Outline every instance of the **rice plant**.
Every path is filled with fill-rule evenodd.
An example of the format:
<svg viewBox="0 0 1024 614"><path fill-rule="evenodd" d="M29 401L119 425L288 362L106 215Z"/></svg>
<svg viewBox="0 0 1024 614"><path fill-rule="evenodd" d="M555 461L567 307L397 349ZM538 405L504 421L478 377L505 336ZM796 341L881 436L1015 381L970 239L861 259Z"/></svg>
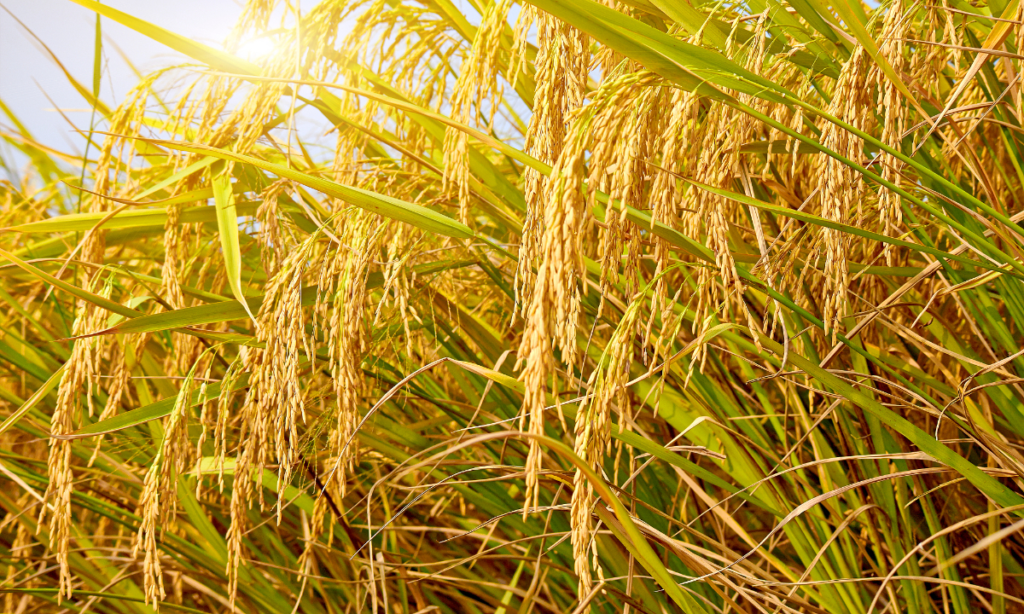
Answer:
<svg viewBox="0 0 1024 614"><path fill-rule="evenodd" d="M951 613L1024 612L1024 83L1024 9L1019 0L840 2L815 0L324 0L303 11L293 2L250 0L221 49L202 44L93 0L69 0L166 45L187 61L144 76L124 100L110 101L67 74L93 112L82 154L45 148L4 104L0 136L19 155L4 159L0 195L0 587L4 612L645 613ZM272 42L273 52L254 59L242 51L254 39Z"/></svg>

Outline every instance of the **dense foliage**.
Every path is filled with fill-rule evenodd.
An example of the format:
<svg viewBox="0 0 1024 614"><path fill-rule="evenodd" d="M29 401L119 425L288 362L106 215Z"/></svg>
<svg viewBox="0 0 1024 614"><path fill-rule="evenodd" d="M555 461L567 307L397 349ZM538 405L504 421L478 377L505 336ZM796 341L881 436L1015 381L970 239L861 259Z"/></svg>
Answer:
<svg viewBox="0 0 1024 614"><path fill-rule="evenodd" d="M72 611L417 612L955 613L1024 611L1024 225L1024 13L1018 0L845 2L796 0L324 0L302 12L293 2L250 0L221 51L91 0L70 0L98 14L93 88L68 77L94 111L82 154L45 148L3 104L6 179L0 182L0 594L5 612ZM100 101L101 25L110 19L147 35L188 58L189 63L145 76L123 102ZM253 40L274 43L270 54L244 54Z"/></svg>

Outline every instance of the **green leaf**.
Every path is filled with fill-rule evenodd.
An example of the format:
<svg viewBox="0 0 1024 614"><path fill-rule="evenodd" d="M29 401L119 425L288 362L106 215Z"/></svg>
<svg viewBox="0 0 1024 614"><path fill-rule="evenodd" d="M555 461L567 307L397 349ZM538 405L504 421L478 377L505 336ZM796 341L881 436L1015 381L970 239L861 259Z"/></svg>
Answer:
<svg viewBox="0 0 1024 614"><path fill-rule="evenodd" d="M961 456L909 421L838 377L820 367L817 363L791 351L788 358L796 367L879 419L883 423L902 435L924 452L958 472L972 484L996 503L1004 507L1020 506L1024 505L1024 497L1016 493L969 461ZM781 345L769 338L759 333L760 343L780 356L784 351ZM1018 510L1017 515L1024 515L1024 511Z"/></svg>
<svg viewBox="0 0 1024 614"><path fill-rule="evenodd" d="M11 227L6 230L24 233L77 232L88 231L110 213L106 212L94 212L92 213L70 214ZM166 208L153 208L149 209L125 210L103 223L103 228L112 230L117 229L159 227L165 226L168 216ZM195 206L181 209L180 224L213 222L217 220L216 208L208 206ZM235 203L236 214L244 216L255 214L260 203L247 201ZM191 198L178 197L165 204L191 202L212 196L212 189L197 191Z"/></svg>
<svg viewBox="0 0 1024 614"><path fill-rule="evenodd" d="M142 316L127 320L95 334L135 334L198 326L246 318L249 312L258 312L262 305L264 296L246 297L248 310L238 301L224 301ZM475 264L473 260L459 260L457 261L440 261L411 267L411 272L417 275L427 275L468 266ZM307 287L302 290L301 301L302 306L312 305L316 301L319 291L317 287ZM384 282L383 274L376 272L367 275L367 289L380 288Z"/></svg>
<svg viewBox="0 0 1024 614"><path fill-rule="evenodd" d="M94 0L70 0L81 6L113 20L177 51L207 64L219 70L242 73L258 74L262 71L259 66L245 60L180 35Z"/></svg>
<svg viewBox="0 0 1024 614"><path fill-rule="evenodd" d="M228 284L233 294L255 324L256 319L247 302L241 283L241 254L238 233L238 216L234 203L230 175L226 170L219 173L214 173L212 180L212 186L215 203L220 240Z"/></svg>
<svg viewBox="0 0 1024 614"><path fill-rule="evenodd" d="M59 383L64 372L64 366L62 365L32 395L16 410L5 420L0 425L0 434L4 433L15 424L53 390Z"/></svg>
<svg viewBox="0 0 1024 614"><path fill-rule="evenodd" d="M253 469L252 479L267 489L277 493L287 502L294 505L308 514L313 515L314 500L310 495L287 483L284 488L280 488L280 480L272 471L265 469L259 474ZM200 475L218 474L221 469L220 459L216 457L204 457L200 459L197 468ZM237 467L237 458L225 458L223 464L223 474L228 475L235 475Z"/></svg>
<svg viewBox="0 0 1024 614"><path fill-rule="evenodd" d="M708 192L786 217L798 220L818 226L841 231L846 233L882 243L905 248L992 271L1010 274L1005 270L987 262L974 260L925 245L897 239L869 231L850 225L825 219L807 212L774 205L751 198L745 195L709 186L686 178L687 182Z"/></svg>
<svg viewBox="0 0 1024 614"><path fill-rule="evenodd" d="M138 311L125 306L63 281L39 269L4 250L0 248L0 257L6 258L20 268L53 286L61 289L79 298L112 312L130 317L141 315Z"/></svg>
<svg viewBox="0 0 1024 614"><path fill-rule="evenodd" d="M469 239L476 238L475 234L465 225L431 209L374 192L344 185L253 157L199 144L147 139L140 139L150 143L181 151L212 156L228 161L252 165L280 176L297 182L328 195L342 200L363 209L419 228L428 232L454 238Z"/></svg>
<svg viewBox="0 0 1024 614"><path fill-rule="evenodd" d="M175 395L150 404L86 426L72 433L53 437L59 439L70 440L86 438L115 432L143 424L170 415L179 397ZM197 406L208 400L215 399L220 393L221 383L215 383L194 392L192 399L192 406ZM248 373L237 380L235 389L248 385Z"/></svg>
<svg viewBox="0 0 1024 614"><path fill-rule="evenodd" d="M714 87L719 86L775 102L785 102L786 97L795 97L788 90L743 68L720 53L681 41L639 21L591 0L527 0L533 5L591 35L596 39L686 89L722 101L731 101L733 97Z"/></svg>

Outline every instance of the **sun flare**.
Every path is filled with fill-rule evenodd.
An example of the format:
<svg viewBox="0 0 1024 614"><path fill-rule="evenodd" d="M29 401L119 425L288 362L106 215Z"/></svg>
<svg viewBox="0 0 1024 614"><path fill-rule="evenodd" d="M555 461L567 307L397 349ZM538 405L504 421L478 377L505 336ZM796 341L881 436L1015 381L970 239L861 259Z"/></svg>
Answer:
<svg viewBox="0 0 1024 614"><path fill-rule="evenodd" d="M275 40L265 36L259 36L246 41L239 46L236 51L236 55L257 63L270 59L273 54L280 50L280 46Z"/></svg>

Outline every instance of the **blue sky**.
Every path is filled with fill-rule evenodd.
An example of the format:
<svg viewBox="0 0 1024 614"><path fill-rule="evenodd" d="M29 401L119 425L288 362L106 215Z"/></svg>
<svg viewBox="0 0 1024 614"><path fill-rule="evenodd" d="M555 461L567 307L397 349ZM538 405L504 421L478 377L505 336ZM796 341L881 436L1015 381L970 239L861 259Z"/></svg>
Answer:
<svg viewBox="0 0 1024 614"><path fill-rule="evenodd" d="M65 150L80 146L82 142L63 118L53 110L55 105L63 109L70 120L80 128L88 128L89 116L87 105L69 84L57 67L8 13L0 9L0 97L42 143ZM75 77L88 86L92 83L93 49L95 14L67 0L0 0L0 4L16 16L48 45ZM241 11L241 3L234 0L102 0L106 4L184 35L217 46L227 34ZM116 44L144 72L183 60L167 48L105 18L101 23L105 37L104 71L102 83L102 99L114 107L138 80L109 42ZM0 123L7 124L7 118L0 116Z"/></svg>

